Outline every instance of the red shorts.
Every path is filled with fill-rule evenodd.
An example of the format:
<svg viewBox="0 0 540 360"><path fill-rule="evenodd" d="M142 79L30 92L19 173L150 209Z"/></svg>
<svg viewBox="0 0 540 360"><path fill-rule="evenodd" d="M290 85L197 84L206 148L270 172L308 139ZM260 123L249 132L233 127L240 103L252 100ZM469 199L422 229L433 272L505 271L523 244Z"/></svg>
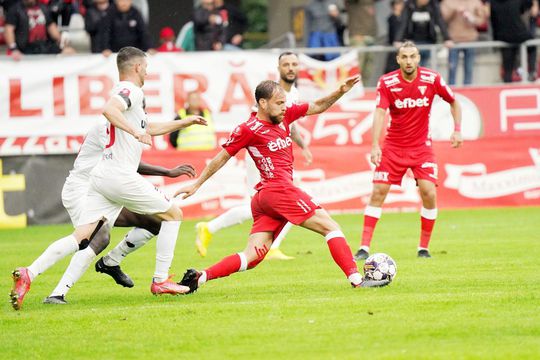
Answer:
<svg viewBox="0 0 540 360"><path fill-rule="evenodd" d="M424 147L409 149L400 149L385 147L382 151L382 157L380 165L375 168L373 182L378 183L401 185L402 179L408 169L411 169L416 180L420 179L430 181L437 184L438 169L433 151L431 147L424 146Z"/></svg>
<svg viewBox="0 0 540 360"><path fill-rule="evenodd" d="M264 188L256 193L251 202L251 208L254 221L251 231L251 234L259 232L273 232L275 238L288 221L296 225L300 224L312 216L317 208L321 207L306 193L297 187L291 186L286 188Z"/></svg>

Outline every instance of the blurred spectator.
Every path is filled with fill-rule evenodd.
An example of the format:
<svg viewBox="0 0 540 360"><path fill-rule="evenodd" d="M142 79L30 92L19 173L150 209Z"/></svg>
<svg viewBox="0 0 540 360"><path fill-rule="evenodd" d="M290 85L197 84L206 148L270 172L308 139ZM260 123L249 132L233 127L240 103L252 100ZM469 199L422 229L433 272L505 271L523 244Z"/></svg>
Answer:
<svg viewBox="0 0 540 360"><path fill-rule="evenodd" d="M345 38L344 38L346 27L341 17L341 12L338 6L332 3L329 7L329 14L334 25L335 30L338 38L339 46L345 46Z"/></svg>
<svg viewBox="0 0 540 360"><path fill-rule="evenodd" d="M413 40L417 45L426 44L433 44L437 43L437 36L436 27L438 27L446 47L452 47L453 43L450 38L447 28L440 11L438 0L409 0L406 4L404 9L402 23L396 35L397 40L395 45L399 47L399 42L406 40ZM421 66L425 66L429 62L430 56L430 51L425 50L421 51Z"/></svg>
<svg viewBox="0 0 540 360"><path fill-rule="evenodd" d="M533 38L537 37L537 28L540 23L540 0L532 0L531 7L529 13L529 27L530 33ZM536 80L538 76L536 69L538 68L537 63L537 48L536 46L531 49L532 53L529 58L528 69L529 73L528 80L532 82Z"/></svg>
<svg viewBox="0 0 540 360"><path fill-rule="evenodd" d="M375 42L376 30L377 32L374 0L346 0L346 11L348 15L348 21L347 25L349 33L349 46L366 46L373 45ZM362 74L363 81L368 82L371 76L373 65L373 54L361 53L359 56L359 64Z"/></svg>
<svg viewBox="0 0 540 360"><path fill-rule="evenodd" d="M148 51L151 46L148 32L145 23L139 10L132 6L132 0L115 0L115 4L109 8L107 16L103 20L103 41L104 55L108 55L112 52L118 52L122 47L129 46L136 47L144 51Z"/></svg>
<svg viewBox="0 0 540 360"><path fill-rule="evenodd" d="M157 49L158 52L181 52L182 50L183 49L177 47L174 42L175 38L175 34L173 29L170 27L165 27L161 29L160 34L160 45Z"/></svg>
<svg viewBox="0 0 540 360"><path fill-rule="evenodd" d="M313 0L305 7L306 20L308 32L308 41L307 46L311 48L330 47L338 47L339 45L337 34L332 17L330 15L330 7L336 4L331 0ZM331 53L327 53L321 56L312 56L323 60L331 60L339 56L339 54Z"/></svg>
<svg viewBox="0 0 540 360"><path fill-rule="evenodd" d="M215 50L222 50L223 48L225 33L221 16L215 6L214 0L201 0L201 5L194 10L193 19L194 24L195 46L196 50L202 51Z"/></svg>
<svg viewBox="0 0 540 360"><path fill-rule="evenodd" d="M175 46L185 51L194 51L196 50L195 46L195 42L194 25L193 21L189 21L183 25L176 39Z"/></svg>
<svg viewBox="0 0 540 360"><path fill-rule="evenodd" d="M5 36L8 47L8 52L15 60L19 60L23 54L45 54L72 53L74 50L66 46L62 40L62 36L57 27L51 18L47 8L44 5L38 4L36 0L24 0L11 7L6 17Z"/></svg>
<svg viewBox="0 0 540 360"><path fill-rule="evenodd" d="M224 50L238 50L242 48L243 39L243 35L247 29L248 22L245 14L232 4L228 4L223 0L215 0L215 5L221 18L225 34L224 39Z"/></svg>
<svg viewBox="0 0 540 360"><path fill-rule="evenodd" d="M388 44L390 45L399 40L396 37L397 32L401 25L402 20L402 16L404 5L404 0L392 0L391 3L392 10L392 14L387 18L388 26ZM388 54L385 70L385 74L386 73L399 69L399 65L396 60L397 52L392 52Z"/></svg>
<svg viewBox="0 0 540 360"><path fill-rule="evenodd" d="M71 16L74 12L73 3L76 1L72 0L40 0L41 3L47 4L49 9L52 20L63 27L68 27L70 23ZM61 19L60 24L59 24L58 20Z"/></svg>
<svg viewBox="0 0 540 360"><path fill-rule="evenodd" d="M186 117L190 115L198 115L204 117L207 122L207 126L191 126L171 133L169 139L170 142L173 147L179 150L195 150L213 150L216 146L217 142L216 138L215 129L209 109L204 108L200 93L196 91L191 91L187 97L187 107L179 110L175 119L176 120L184 119Z"/></svg>
<svg viewBox="0 0 540 360"><path fill-rule="evenodd" d="M90 35L91 49L91 53L100 53L105 50L103 41L104 21L108 13L110 6L110 0L94 0L91 7L87 8L85 16L85 31Z"/></svg>
<svg viewBox="0 0 540 360"><path fill-rule="evenodd" d="M494 40L504 41L511 44L511 47L501 49L503 72L503 81L507 83L512 82L512 75L517 63L517 58L519 54L519 45L524 42L532 38L531 34L527 25L521 17L532 7L532 0L491 0L490 5L491 21ZM529 67L534 69L535 57L535 49L532 47L528 47L528 61ZM534 77L534 73L528 75Z"/></svg>
<svg viewBox="0 0 540 360"><path fill-rule="evenodd" d="M463 43L477 41L479 36L477 28L486 22L487 18L487 12L481 0L452 0L441 2L441 13L448 26L448 30L451 40L458 44ZM450 85L456 85L456 76L460 53L463 53L464 63L464 84L468 85L472 84L475 53L475 49L471 48L453 48L449 50L449 58L448 62L449 68L449 72L448 81Z"/></svg>
<svg viewBox="0 0 540 360"><path fill-rule="evenodd" d="M4 14L7 14L10 8L14 5L21 1L22 0L0 0L0 6L2 6L4 10Z"/></svg>

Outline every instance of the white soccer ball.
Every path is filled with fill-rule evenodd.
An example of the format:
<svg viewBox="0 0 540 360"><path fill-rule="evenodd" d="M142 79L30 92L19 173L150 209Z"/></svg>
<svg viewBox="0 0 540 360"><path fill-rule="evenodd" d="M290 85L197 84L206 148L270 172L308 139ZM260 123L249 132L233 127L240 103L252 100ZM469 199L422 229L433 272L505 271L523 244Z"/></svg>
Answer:
<svg viewBox="0 0 540 360"><path fill-rule="evenodd" d="M395 261L388 255L383 253L377 253L372 255L367 258L363 267L365 278L375 280L381 280L388 279L393 280L397 272L397 265Z"/></svg>

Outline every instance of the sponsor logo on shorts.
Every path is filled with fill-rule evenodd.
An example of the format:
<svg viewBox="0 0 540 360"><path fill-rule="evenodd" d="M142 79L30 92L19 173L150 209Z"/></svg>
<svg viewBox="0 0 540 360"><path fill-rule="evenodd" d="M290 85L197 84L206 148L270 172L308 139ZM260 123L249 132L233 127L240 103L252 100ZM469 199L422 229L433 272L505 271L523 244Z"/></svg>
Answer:
<svg viewBox="0 0 540 360"><path fill-rule="evenodd" d="M269 150L273 152L284 149L291 146L292 142L291 138L289 137L284 138L286 139L278 138L274 141L269 141L267 147L268 145Z"/></svg>
<svg viewBox="0 0 540 360"><path fill-rule="evenodd" d="M401 109L413 108L422 107L430 107L429 100L426 96L422 98L414 99L410 98L400 99L396 99L394 103L396 107L396 108Z"/></svg>
<svg viewBox="0 0 540 360"><path fill-rule="evenodd" d="M374 173L374 181L388 181L389 172L377 171L375 172Z"/></svg>
<svg viewBox="0 0 540 360"><path fill-rule="evenodd" d="M426 162L421 165L421 168L431 168L433 169L433 173L431 174L429 174L429 176L435 179L438 179L438 165L435 163L430 162Z"/></svg>

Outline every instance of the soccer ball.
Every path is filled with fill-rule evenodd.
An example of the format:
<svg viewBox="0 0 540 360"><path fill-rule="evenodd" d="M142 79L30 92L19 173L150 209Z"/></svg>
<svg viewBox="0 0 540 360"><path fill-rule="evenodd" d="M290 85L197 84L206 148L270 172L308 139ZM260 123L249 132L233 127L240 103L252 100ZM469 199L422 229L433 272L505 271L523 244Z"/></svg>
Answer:
<svg viewBox="0 0 540 360"><path fill-rule="evenodd" d="M389 279L391 281L395 276L397 272L397 265L395 261L388 255L383 253L377 253L368 257L366 260L363 268L365 277L366 279L379 280Z"/></svg>

